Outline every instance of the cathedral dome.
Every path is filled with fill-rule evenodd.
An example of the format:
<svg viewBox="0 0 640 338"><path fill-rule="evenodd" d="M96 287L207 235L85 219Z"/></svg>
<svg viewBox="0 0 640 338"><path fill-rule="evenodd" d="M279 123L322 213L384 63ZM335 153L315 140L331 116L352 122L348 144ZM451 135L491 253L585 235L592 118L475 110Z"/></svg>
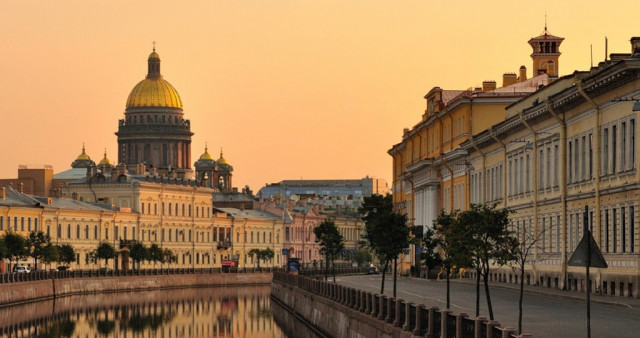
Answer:
<svg viewBox="0 0 640 338"><path fill-rule="evenodd" d="M153 52L149 55L148 62L148 73L145 79L139 82L131 91L127 99L126 108L151 107L165 107L182 109L182 102L178 93L174 87L167 81L163 79L160 70L160 59L154 48Z"/></svg>
<svg viewBox="0 0 640 338"><path fill-rule="evenodd" d="M107 158L107 154L105 149L104 156L104 158L99 162L99 166L112 166L113 164L113 162Z"/></svg>
<svg viewBox="0 0 640 338"><path fill-rule="evenodd" d="M201 155L199 159L202 160L209 160L214 161L214 160L213 156L209 153L208 154L208 149L209 148L205 147L205 152Z"/></svg>
<svg viewBox="0 0 640 338"><path fill-rule="evenodd" d="M86 154L84 144L83 145L82 152L81 154L77 156L76 160L82 161L83 160L90 160L90 159L89 155Z"/></svg>

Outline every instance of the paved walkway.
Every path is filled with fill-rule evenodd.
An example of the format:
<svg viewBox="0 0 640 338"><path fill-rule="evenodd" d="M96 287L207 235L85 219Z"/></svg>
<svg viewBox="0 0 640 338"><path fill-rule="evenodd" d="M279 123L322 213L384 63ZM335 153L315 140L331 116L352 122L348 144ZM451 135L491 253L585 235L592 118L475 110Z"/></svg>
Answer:
<svg viewBox="0 0 640 338"><path fill-rule="evenodd" d="M583 292L562 290L554 288L534 286L524 284L524 289L526 293L544 296L568 299L581 300L586 301L586 294ZM596 303L606 304L632 308L640 310L640 298L605 295L599 295L592 293L590 298L591 302ZM493 287L496 287L508 289L519 290L520 285L518 284L497 282L493 281L488 283ZM456 283L462 283L475 284L475 280L467 278L462 279L452 279L449 281ZM483 287L482 280L481 282L481 288Z"/></svg>

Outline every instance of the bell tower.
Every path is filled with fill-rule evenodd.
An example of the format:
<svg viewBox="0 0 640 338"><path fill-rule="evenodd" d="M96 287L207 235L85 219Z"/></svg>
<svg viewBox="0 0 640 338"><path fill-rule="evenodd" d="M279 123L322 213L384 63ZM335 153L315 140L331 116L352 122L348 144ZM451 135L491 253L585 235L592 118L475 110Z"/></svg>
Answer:
<svg viewBox="0 0 640 338"><path fill-rule="evenodd" d="M559 46L565 38L555 36L548 33L547 27L545 22L544 33L537 37L531 38L528 42L533 49L533 53L531 55L533 62L533 77L545 73L551 78L557 78L559 73L559 57L561 54L559 50Z"/></svg>

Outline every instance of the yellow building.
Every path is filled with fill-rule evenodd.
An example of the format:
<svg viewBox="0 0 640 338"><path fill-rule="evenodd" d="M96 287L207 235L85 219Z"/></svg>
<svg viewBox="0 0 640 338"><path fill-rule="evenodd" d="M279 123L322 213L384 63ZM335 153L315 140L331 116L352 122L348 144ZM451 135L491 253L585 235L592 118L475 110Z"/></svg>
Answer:
<svg viewBox="0 0 640 338"><path fill-rule="evenodd" d="M636 163L638 157L637 136L637 113L640 109L638 100L640 93L640 38L632 38L632 54L612 54L611 59L586 72L578 72L561 78L508 108L505 120L478 134L461 146L469 155L468 161L472 164L470 194L472 203L499 203L499 207L508 207L516 211L512 216L513 229L520 238L537 241L527 267L526 282L542 286L585 291L586 283L583 269L566 265L583 235L585 205L588 208L587 223L610 268L592 270L592 287L594 291L612 295L638 297L640 278L638 250L638 230L636 212L640 178ZM517 278L511 270L505 268L495 272L492 277L502 280L516 282ZM500 165L505 169L497 175L489 170Z"/></svg>
<svg viewBox="0 0 640 338"><path fill-rule="evenodd" d="M430 227L440 211L465 210L469 204L469 176L470 164L466 159L466 151L461 148L461 144L469 141L473 142L474 135L505 119L505 108L534 92L540 87L546 86L552 76L544 70L536 68L535 77L527 78L526 69L523 65L518 74L506 72L503 76L502 87L498 88L495 81L484 81L481 88L471 88L467 90L445 90L439 87L434 87L425 95L426 109L421 119L413 128L404 130L402 141L391 148L388 152L393 158L393 200L395 210L407 214L410 225L420 225ZM539 59L549 56L557 67L558 48L562 38L548 36L545 30L545 35L529 40L532 44L542 40L554 40L553 54L546 54L544 49L531 55L535 62L540 63ZM411 258L403 267L404 272L416 261L412 250ZM503 167L490 168L497 175L503 171ZM558 74L556 66L552 75Z"/></svg>

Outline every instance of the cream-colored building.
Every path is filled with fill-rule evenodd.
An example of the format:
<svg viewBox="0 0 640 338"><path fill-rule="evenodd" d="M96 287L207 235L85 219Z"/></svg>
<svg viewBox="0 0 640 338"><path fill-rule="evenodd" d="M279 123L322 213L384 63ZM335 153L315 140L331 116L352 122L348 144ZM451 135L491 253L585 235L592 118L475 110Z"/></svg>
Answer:
<svg viewBox="0 0 640 338"><path fill-rule="evenodd" d="M463 155L456 158L459 163L467 162L471 164L469 194L471 203L497 203L499 207L508 207L516 211L511 217L513 229L521 239L537 240L527 268L526 283L577 290L586 290L584 268L572 267L567 264L583 235L583 214L587 206L587 224L609 267L605 269L593 268L591 272L593 289L604 294L638 297L640 280L637 215L636 211L640 189L640 173L637 169L638 150L637 139L637 115L640 107L640 38L632 38L632 54L612 54L610 59L586 72L578 72L561 78L507 108L506 119L477 134L471 139L461 145ZM495 272L493 277L512 282L517 282L517 276L509 267Z"/></svg>

